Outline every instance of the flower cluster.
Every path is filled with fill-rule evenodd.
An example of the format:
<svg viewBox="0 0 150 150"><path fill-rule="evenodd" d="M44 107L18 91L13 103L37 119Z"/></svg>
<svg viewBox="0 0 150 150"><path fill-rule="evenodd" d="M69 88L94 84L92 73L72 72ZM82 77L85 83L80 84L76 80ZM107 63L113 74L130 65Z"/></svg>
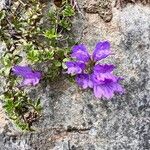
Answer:
<svg viewBox="0 0 150 150"><path fill-rule="evenodd" d="M125 91L119 83L119 81L123 79L114 75L113 76L113 71L115 68L115 66L114 65L106 64L99 64L99 61L107 57L112 54L110 50L110 44L108 41L98 42L97 44L92 55L89 54L85 46L86 45L80 44L73 47L71 57L72 57L74 61L70 61L66 62L67 69L67 73L72 75L76 75L76 81L78 85L84 89L89 88L93 89L94 93L94 94L97 98L101 98L104 97L108 99L112 98L114 95L114 93L122 93Z"/></svg>
<svg viewBox="0 0 150 150"><path fill-rule="evenodd" d="M13 67L12 70L12 71L14 74L23 78L23 80L21 84L21 86L32 85L34 86L38 84L41 78L41 73L37 71L33 71L30 67L26 66L19 66L17 65Z"/></svg>
<svg viewBox="0 0 150 150"><path fill-rule="evenodd" d="M121 94L125 91L119 83L123 78L118 77L114 75L113 76L113 71L115 68L115 66L111 64L100 64L99 61L107 57L112 54L110 50L110 44L108 41L98 42L97 44L92 55L89 54L85 46L86 45L81 44L74 46L72 50L71 57L74 60L66 62L67 69L66 73L77 76L76 77L76 81L78 85L84 89L89 88L93 89L94 93L94 94L97 98L101 98L104 97L108 99L112 98L114 95L114 93L119 93ZM26 66L17 66L17 65L12 68L12 71L15 75L20 76L23 78L22 84L21 85L23 86L28 85L32 85L34 86L38 84L41 78L41 73L37 71L33 71L30 67Z"/></svg>

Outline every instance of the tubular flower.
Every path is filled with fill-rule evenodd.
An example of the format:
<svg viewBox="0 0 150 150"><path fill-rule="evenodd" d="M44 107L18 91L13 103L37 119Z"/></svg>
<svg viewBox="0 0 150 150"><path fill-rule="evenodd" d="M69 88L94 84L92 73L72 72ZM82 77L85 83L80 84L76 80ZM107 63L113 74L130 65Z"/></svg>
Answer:
<svg viewBox="0 0 150 150"><path fill-rule="evenodd" d="M78 74L82 73L82 72L85 68L85 64L80 62L66 62L66 66L68 67L67 73L70 74L75 75L73 74Z"/></svg>
<svg viewBox="0 0 150 150"><path fill-rule="evenodd" d="M78 85L82 87L84 89L88 88L88 87L92 88L93 86L93 84L91 80L90 79L90 75L86 74L78 74L76 77L76 81Z"/></svg>
<svg viewBox="0 0 150 150"><path fill-rule="evenodd" d="M13 67L12 70L12 71L14 74L23 78L23 80L21 84L23 86L29 85L33 85L34 86L38 84L40 80L42 75L41 74L41 73L37 71L33 71L30 67L26 66L19 66L17 65Z"/></svg>
<svg viewBox="0 0 150 150"><path fill-rule="evenodd" d="M97 44L92 55L87 51L86 47L82 44L77 45L73 47L72 51L71 56L74 61L72 61L66 62L67 69L67 73L70 74L76 75L76 81L78 85L84 89L88 88L92 88L94 92L94 94L97 98L101 98L104 97L108 99L112 98L114 95L114 93L120 93L120 94L124 92L124 90L120 84L118 83L123 79L118 77L114 75L113 76L113 71L115 68L115 66L114 65L106 64L99 64L99 61L103 59L104 59L112 54L110 50L110 44L108 41L98 42Z"/></svg>

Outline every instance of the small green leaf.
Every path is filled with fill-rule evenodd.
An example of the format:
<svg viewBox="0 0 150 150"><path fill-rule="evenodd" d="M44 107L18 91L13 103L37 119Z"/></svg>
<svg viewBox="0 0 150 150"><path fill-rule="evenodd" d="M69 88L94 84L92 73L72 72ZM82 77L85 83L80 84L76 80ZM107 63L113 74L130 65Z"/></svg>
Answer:
<svg viewBox="0 0 150 150"><path fill-rule="evenodd" d="M7 67L11 67L13 62L12 58L12 54L10 53L8 53L2 57L2 61L1 59L3 65Z"/></svg>
<svg viewBox="0 0 150 150"><path fill-rule="evenodd" d="M35 108L37 112L39 112L43 109L42 108L40 104L41 104L40 99L40 97L36 102L35 104Z"/></svg>
<svg viewBox="0 0 150 150"><path fill-rule="evenodd" d="M22 60L22 57L18 55L15 55L14 58L14 62L15 64L19 64Z"/></svg>
<svg viewBox="0 0 150 150"><path fill-rule="evenodd" d="M45 61L49 60L53 60L54 56L53 58L54 54L54 51L53 50L49 50L48 49L44 50L41 54L42 60Z"/></svg>
<svg viewBox="0 0 150 150"><path fill-rule="evenodd" d="M0 11L0 21L4 19L5 17L5 11Z"/></svg>
<svg viewBox="0 0 150 150"><path fill-rule="evenodd" d="M62 67L63 69L67 69L67 67L65 63L68 61L70 61L70 58L64 58L63 60Z"/></svg>
<svg viewBox="0 0 150 150"><path fill-rule="evenodd" d="M68 30L68 31L71 30L71 24L68 20L64 19L62 21L61 19L60 25L64 28Z"/></svg>
<svg viewBox="0 0 150 150"><path fill-rule="evenodd" d="M53 25L55 25L57 21L56 12L52 11L49 11L48 15L49 17L50 23Z"/></svg>
<svg viewBox="0 0 150 150"><path fill-rule="evenodd" d="M54 64L56 67L60 67L62 65L60 61L56 60L54 63Z"/></svg>
<svg viewBox="0 0 150 150"><path fill-rule="evenodd" d="M40 100L39 98L36 102L35 107L36 105L36 107L40 105Z"/></svg>
<svg viewBox="0 0 150 150"><path fill-rule="evenodd" d="M27 55L27 59L31 61L32 62L38 62L39 60L40 55L39 50L32 50L28 52Z"/></svg>
<svg viewBox="0 0 150 150"><path fill-rule="evenodd" d="M64 62L70 61L70 58L64 58L63 61Z"/></svg>
<svg viewBox="0 0 150 150"><path fill-rule="evenodd" d="M46 30L44 33L44 36L48 38L49 39L56 39L62 36L58 34L57 34L55 30L55 28L51 28L53 29Z"/></svg>
<svg viewBox="0 0 150 150"><path fill-rule="evenodd" d="M70 5L66 5L65 9L63 11L63 16L66 17L70 17L75 15L75 11L73 7Z"/></svg>
<svg viewBox="0 0 150 150"><path fill-rule="evenodd" d="M9 76L11 69L11 67L5 67L1 69L0 70L0 75L5 76L5 77Z"/></svg>

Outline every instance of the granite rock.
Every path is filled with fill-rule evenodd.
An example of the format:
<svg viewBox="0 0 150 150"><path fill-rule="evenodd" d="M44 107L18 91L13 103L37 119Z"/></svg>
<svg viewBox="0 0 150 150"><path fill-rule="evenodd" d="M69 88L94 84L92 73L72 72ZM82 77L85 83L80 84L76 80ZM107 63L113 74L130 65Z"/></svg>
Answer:
<svg viewBox="0 0 150 150"><path fill-rule="evenodd" d="M0 11L4 9L9 9L11 4L11 0L1 0L0 3Z"/></svg>
<svg viewBox="0 0 150 150"><path fill-rule="evenodd" d="M150 148L150 58L150 7L137 4L134 5L130 4L121 10L114 7L114 0L112 3L112 9L113 17L111 21L107 23L101 18L97 12L94 13L84 12L84 2L79 0L79 4L82 14L75 18L73 28L73 32L77 34L75 39L87 45L88 49L92 52L96 43L101 40L109 40L112 46L113 56L108 58L105 62L114 63L117 67L116 74L124 77L123 85L126 90L125 95L116 95L111 101L95 99L91 91L84 91L79 89L75 84L71 83L66 79L62 78L56 83L46 84L48 83L43 83L36 88L30 89L30 96L35 98L40 95L43 108L42 116L38 122L34 124L36 131L31 133L23 133L17 130L4 114L2 108L0 112L0 120L2 117L2 123L0 133L0 150L149 150Z"/></svg>

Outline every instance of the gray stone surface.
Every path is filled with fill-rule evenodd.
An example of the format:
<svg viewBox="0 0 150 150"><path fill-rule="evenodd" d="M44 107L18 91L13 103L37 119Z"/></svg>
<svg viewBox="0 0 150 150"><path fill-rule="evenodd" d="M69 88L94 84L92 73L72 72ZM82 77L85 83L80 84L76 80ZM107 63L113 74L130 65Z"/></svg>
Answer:
<svg viewBox="0 0 150 150"><path fill-rule="evenodd" d="M0 134L0 150L149 150L150 148L150 68L150 7L137 4L133 5L129 4L124 9L118 9L112 6L113 19L108 23L104 22L97 12L93 13L83 12L82 9L85 1L80 1L79 5L84 16L84 17L75 18L79 20L74 20L74 31L76 34L77 39L86 44L91 52L97 42L101 40L109 40L112 45L112 50L115 55L107 59L107 62L111 62L117 66L116 74L124 77L126 79L122 82L127 92L123 96L117 95L110 101L95 99L91 91L81 91L77 86L62 78L56 83L51 83L49 84L43 83L36 88L31 89L30 95L34 97L41 96L41 100L43 107L42 117L40 119L35 125L36 127L36 131L32 133L22 133L15 128L5 116L1 107L0 116L1 127ZM91 3L88 7L92 5Z"/></svg>
<svg viewBox="0 0 150 150"><path fill-rule="evenodd" d="M9 8L11 4L11 0L1 0L0 3L0 11L3 9L9 9Z"/></svg>

